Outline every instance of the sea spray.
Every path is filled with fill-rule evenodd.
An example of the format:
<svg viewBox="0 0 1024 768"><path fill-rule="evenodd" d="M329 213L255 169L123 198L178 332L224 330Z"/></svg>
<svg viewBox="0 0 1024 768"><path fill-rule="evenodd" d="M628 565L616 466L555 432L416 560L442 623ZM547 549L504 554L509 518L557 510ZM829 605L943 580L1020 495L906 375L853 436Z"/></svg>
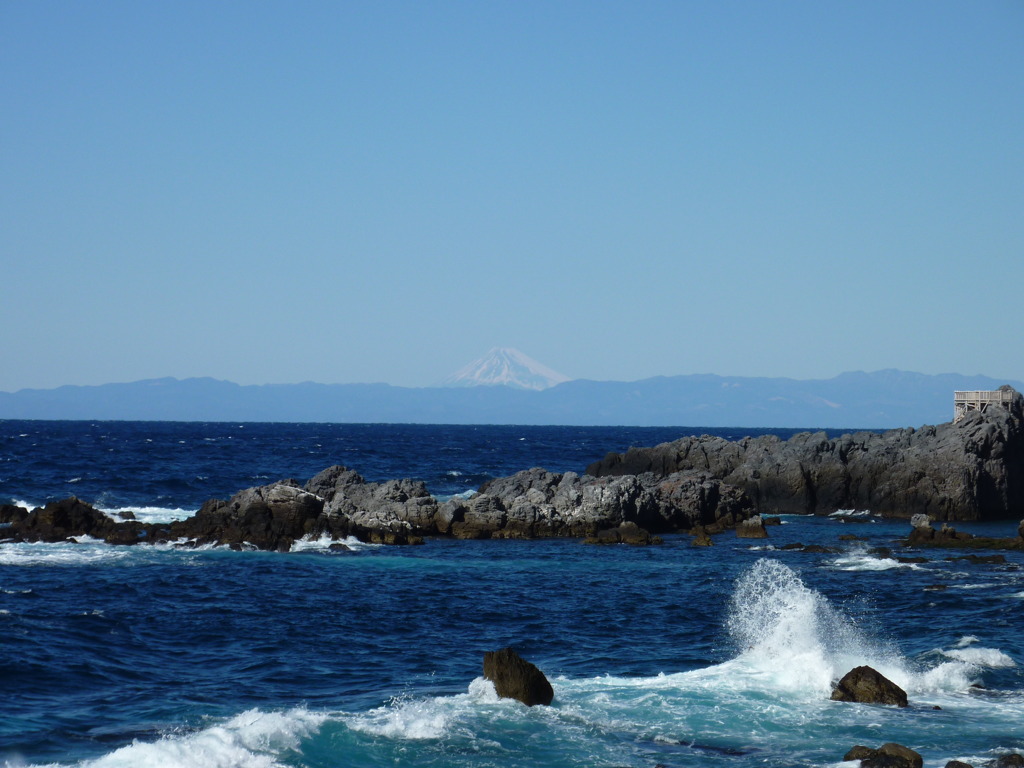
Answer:
<svg viewBox="0 0 1024 768"><path fill-rule="evenodd" d="M815 696L828 695L835 680L857 665L869 664L903 687L911 675L904 661L894 649L870 639L845 615L818 592L806 586L794 570L777 560L761 559L736 580L726 625L738 652L737 660L759 676L767 677L774 686Z"/></svg>

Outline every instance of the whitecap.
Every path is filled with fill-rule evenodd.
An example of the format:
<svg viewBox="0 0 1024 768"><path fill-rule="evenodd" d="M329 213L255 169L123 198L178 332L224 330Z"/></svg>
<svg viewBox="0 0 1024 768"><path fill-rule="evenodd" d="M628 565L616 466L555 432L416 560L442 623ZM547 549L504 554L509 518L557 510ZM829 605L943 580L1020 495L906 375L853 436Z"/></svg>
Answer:
<svg viewBox="0 0 1024 768"><path fill-rule="evenodd" d="M487 704L510 706L519 706L518 702L499 699L492 683L482 678L476 678L470 683L467 693L453 696L425 697L398 696L385 705L347 719L347 725L352 730L370 735L402 740L419 741L440 739L450 735L452 731L471 718L479 706Z"/></svg>
<svg viewBox="0 0 1024 768"><path fill-rule="evenodd" d="M110 509L103 509L104 514L118 522L124 522L132 517L125 517L126 513L130 513L134 519L144 523L168 523L183 520L195 515L195 510L188 510L180 508L170 508L150 506L139 507L135 506Z"/></svg>
<svg viewBox="0 0 1024 768"><path fill-rule="evenodd" d="M117 561L129 557L129 547L117 547L106 545L99 540L88 537L78 537L81 543L69 542L54 543L26 542L0 544L0 565L29 566L75 566Z"/></svg>
<svg viewBox="0 0 1024 768"><path fill-rule="evenodd" d="M867 510L841 509L830 514L829 517L840 518L862 518L871 516L871 512Z"/></svg>
<svg viewBox="0 0 1024 768"><path fill-rule="evenodd" d="M264 712L255 709L244 712L222 724L184 735L169 735L154 742L135 741L100 758L79 763L80 768L193 768L200 765L206 768L277 768L291 762L282 759L287 752L298 749L303 739L313 734L328 717L323 714L314 713L304 709L295 709L284 712Z"/></svg>
<svg viewBox="0 0 1024 768"><path fill-rule="evenodd" d="M293 542L290 552L329 552L332 545L342 544L350 550L355 551L368 547L372 548L379 547L384 545L371 544L362 542L353 536L349 536L344 539L335 539L326 533L316 537L309 535L305 536Z"/></svg>
<svg viewBox="0 0 1024 768"><path fill-rule="evenodd" d="M879 557L871 555L864 551L854 551L836 558L831 562L831 567L836 570L851 572L866 571L884 571L894 569L901 569L920 570L920 565L912 563L902 563L895 559L887 557Z"/></svg>
<svg viewBox="0 0 1024 768"><path fill-rule="evenodd" d="M1016 666L1016 662L1007 654L998 649L981 647L961 647L948 650L939 651L945 656L977 667L998 668L1007 668Z"/></svg>

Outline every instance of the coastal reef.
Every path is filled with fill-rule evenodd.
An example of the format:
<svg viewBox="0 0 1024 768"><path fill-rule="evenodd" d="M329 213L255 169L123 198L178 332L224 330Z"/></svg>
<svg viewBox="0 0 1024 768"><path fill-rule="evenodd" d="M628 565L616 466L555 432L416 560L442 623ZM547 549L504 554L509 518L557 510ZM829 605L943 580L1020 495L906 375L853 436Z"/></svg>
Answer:
<svg viewBox="0 0 1024 768"><path fill-rule="evenodd" d="M600 478L649 474L660 477L696 471L744 491L761 513L830 514L840 510L867 510L879 516L909 518L920 513L938 521L984 521L1018 517L1024 506L1024 399L1016 391L1009 407L991 406L985 411L973 411L957 422L882 432L859 432L831 438L824 432L801 433L786 441L774 436L748 437L735 442L712 436L688 437L653 447L633 448L624 453L612 453L587 468L587 474Z"/></svg>
<svg viewBox="0 0 1024 768"><path fill-rule="evenodd" d="M58 541L87 536L118 544L184 542L195 546L215 545L287 552L298 539L327 537L339 542L351 536L363 542L387 544L419 544L425 536L449 536L462 539L570 537L588 537L596 542L654 544L651 533L688 531L700 525L719 532L753 515L752 503L740 490L703 475L596 478L532 469L490 482L472 497L438 502L420 481L397 480L375 483L340 465L322 471L303 485L291 479L240 491L227 500L211 499L192 517L171 523L144 523L134 520L116 521L83 501L73 497L32 510L9 505L0 508L3 539L18 541Z"/></svg>
<svg viewBox="0 0 1024 768"><path fill-rule="evenodd" d="M407 479L370 482L344 466L330 466L305 483L290 479L240 491L227 500L211 499L189 518L171 523L143 523L123 514L118 520L73 497L32 510L8 505L0 507L0 538L11 541L59 541L87 536L118 544L170 542L287 551L300 539L329 538L341 550L347 537L380 544L417 544L430 535L463 539L575 537L596 544L658 544L660 533L693 533L695 545L710 545L710 535L734 528L740 537L766 538L765 525L779 522L765 513L830 514L839 510L865 510L877 515L917 519L908 545L1017 549L1024 538L986 542L946 527L933 531L930 521L989 520L1019 517L1024 505L1024 399L1016 391L1008 407L994 406L953 423L877 433L861 432L830 439L825 432L799 434L785 442L771 435L734 441L709 436L693 437L607 456L581 474L533 468L487 482L473 495L440 501L419 481Z"/></svg>

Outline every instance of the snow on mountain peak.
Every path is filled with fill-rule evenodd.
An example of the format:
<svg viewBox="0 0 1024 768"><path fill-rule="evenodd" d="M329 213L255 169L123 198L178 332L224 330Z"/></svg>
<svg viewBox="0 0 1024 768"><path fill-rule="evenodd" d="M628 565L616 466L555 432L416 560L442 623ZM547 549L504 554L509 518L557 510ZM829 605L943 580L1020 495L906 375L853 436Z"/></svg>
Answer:
<svg viewBox="0 0 1024 768"><path fill-rule="evenodd" d="M444 379L437 386L446 387L489 386L501 385L521 389L542 390L570 380L568 377L551 369L532 359L516 349L506 348L493 348L485 355Z"/></svg>

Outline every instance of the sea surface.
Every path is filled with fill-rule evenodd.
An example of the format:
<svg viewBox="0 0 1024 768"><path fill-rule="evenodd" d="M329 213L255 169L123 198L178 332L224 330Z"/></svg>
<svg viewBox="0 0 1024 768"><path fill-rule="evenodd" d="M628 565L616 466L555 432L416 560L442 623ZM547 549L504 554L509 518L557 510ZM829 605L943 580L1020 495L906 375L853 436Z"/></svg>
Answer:
<svg viewBox="0 0 1024 768"><path fill-rule="evenodd" d="M1005 564L969 562L958 551L903 552L896 543L909 527L851 510L828 518L786 516L765 541L718 536L712 548L694 548L682 534L650 548L586 546L577 541L429 541L416 547L353 546L349 552L329 552L324 541L300 542L289 554L79 543L0 545L0 766L310 768L379 766L667 768L837 766L852 745L898 742L922 752L927 768L940 768L953 758L979 765L1002 751L1024 751L1024 556L1007 552ZM190 515L207 499L290 476L303 481L331 464L345 464L371 481L400 477L420 478L439 497L472 492L482 481L534 466L579 471L606 453L708 431L734 438L764 430L378 425L0 421L0 501L32 507L73 494L110 513L161 521ZM554 706L530 708L498 697L481 677L482 653L510 645L547 674L555 690ZM873 665L908 691L908 709L831 702L831 682L860 663ZM1017 523L958 526L989 535L1013 535ZM833 554L781 550L792 541L837 547ZM894 558L917 553L928 561L906 564Z"/></svg>

